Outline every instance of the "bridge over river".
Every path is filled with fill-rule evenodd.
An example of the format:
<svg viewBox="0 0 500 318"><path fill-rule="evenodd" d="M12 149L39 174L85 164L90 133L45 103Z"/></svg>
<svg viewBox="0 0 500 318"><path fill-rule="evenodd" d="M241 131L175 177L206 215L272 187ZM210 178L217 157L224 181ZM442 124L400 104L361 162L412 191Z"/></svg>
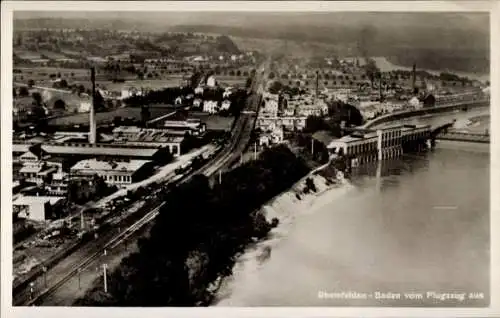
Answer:
<svg viewBox="0 0 500 318"><path fill-rule="evenodd" d="M370 128L381 128L394 126L396 122L399 124L407 124L412 125L425 124L430 125L433 132L433 137L437 140L449 140L469 142L489 143L490 139L489 134L477 132L459 131L453 131L452 128L455 121L460 122L465 121L472 118L489 116L490 112L489 105L476 104L468 107L466 111L459 109L455 109L445 112L438 111L434 113L420 114L415 115L413 111L408 111L405 118L403 113L399 113L397 117L392 118L388 116L381 122L377 119L363 125Z"/></svg>

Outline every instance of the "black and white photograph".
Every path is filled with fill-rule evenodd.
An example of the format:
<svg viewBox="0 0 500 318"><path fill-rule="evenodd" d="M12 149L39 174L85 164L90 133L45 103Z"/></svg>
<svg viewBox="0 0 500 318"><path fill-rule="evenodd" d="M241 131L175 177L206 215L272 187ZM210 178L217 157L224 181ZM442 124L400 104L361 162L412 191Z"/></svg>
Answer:
<svg viewBox="0 0 500 318"><path fill-rule="evenodd" d="M108 3L106 9L95 10L69 1L57 7L11 9L9 38L2 37L2 61L8 45L9 71L2 66L2 136L2 174L2 291L11 291L11 307L214 307L457 308L489 309L494 301L492 274L492 177L493 127L491 116L492 12L496 1L482 2L482 10L433 10L417 9L378 11L376 6L360 2L358 10L322 10L322 2L310 9L285 10L277 3L253 2L254 7L265 6L266 10L236 9L228 11L223 2L180 4L145 2L141 5ZM5 248L8 252L8 272L3 261Z"/></svg>

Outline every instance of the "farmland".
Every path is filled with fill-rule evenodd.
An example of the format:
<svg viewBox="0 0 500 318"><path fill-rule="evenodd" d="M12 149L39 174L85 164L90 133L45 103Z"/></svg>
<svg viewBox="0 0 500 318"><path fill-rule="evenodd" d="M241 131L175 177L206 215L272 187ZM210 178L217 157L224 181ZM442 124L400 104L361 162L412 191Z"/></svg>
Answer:
<svg viewBox="0 0 500 318"><path fill-rule="evenodd" d="M232 124L235 118L231 117L224 117L201 112L189 112L189 118L197 118L206 124L208 130L230 130ZM140 117L141 108L124 107L109 111L96 113L96 120L98 125L100 125L112 122L114 118L118 116L124 118L130 117L139 120L141 116ZM76 114L52 119L48 124L57 126L58 125L64 126L65 125L87 125L89 121L89 113L80 113ZM170 106L150 106L151 119L156 118L173 112L175 109Z"/></svg>
<svg viewBox="0 0 500 318"><path fill-rule="evenodd" d="M140 108L124 107L125 108L120 108L110 111L104 112L100 112L96 113L96 120L98 125L112 122L114 118L118 116L124 118L131 117L138 120L140 119L140 114L141 110ZM62 117L52 119L49 123L51 125L77 125L88 124L89 120L89 113L80 113L73 115ZM151 118L158 117L172 112L175 109L172 107L151 107L150 110L151 114Z"/></svg>

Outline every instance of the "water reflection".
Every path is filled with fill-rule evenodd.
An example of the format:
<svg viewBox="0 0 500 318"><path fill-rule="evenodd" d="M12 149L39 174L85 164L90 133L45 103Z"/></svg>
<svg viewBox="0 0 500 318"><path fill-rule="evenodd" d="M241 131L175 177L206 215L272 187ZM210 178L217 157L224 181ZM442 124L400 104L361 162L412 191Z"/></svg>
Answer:
<svg viewBox="0 0 500 318"><path fill-rule="evenodd" d="M424 154L406 155L397 160L385 161L359 167L353 172L351 189L341 189L325 194L321 205L312 206L305 211L289 209L279 212L280 220L284 220L277 229L282 234L278 242L274 242L272 256L262 265L252 266L251 256L246 256L250 263L240 263L230 284L223 292L228 297L219 304L223 306L407 306L484 306L488 304L489 276L489 154L437 149ZM483 300L451 301L440 301L430 298L419 301L399 299L393 300L319 299L318 291L334 292L351 291L367 293L377 291L400 293L416 291L457 292L483 292L485 296Z"/></svg>

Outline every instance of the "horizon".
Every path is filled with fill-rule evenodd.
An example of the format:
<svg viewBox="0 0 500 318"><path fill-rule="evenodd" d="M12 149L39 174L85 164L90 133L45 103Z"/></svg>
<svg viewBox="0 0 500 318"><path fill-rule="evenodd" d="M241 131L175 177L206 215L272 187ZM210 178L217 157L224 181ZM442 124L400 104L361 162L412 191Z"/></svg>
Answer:
<svg viewBox="0 0 500 318"><path fill-rule="evenodd" d="M404 27L417 27L421 28L434 27L449 29L466 29L490 33L489 19L489 13L479 12L278 12L247 12L239 11L227 12L219 11L209 12L200 10L192 12L172 11L154 12L140 11L136 12L120 11L88 11L84 12L72 11L18 11L14 13L13 21L43 19L60 19L64 20L73 19L100 20L104 19L119 20L123 22L142 22L146 24L150 24L170 26L182 24L229 26L234 27L250 26L255 23L278 26L282 25L299 24L303 26L314 26L323 27L343 25L348 27L363 24L371 24L383 28L390 28L395 26ZM425 25L420 24L425 20Z"/></svg>

